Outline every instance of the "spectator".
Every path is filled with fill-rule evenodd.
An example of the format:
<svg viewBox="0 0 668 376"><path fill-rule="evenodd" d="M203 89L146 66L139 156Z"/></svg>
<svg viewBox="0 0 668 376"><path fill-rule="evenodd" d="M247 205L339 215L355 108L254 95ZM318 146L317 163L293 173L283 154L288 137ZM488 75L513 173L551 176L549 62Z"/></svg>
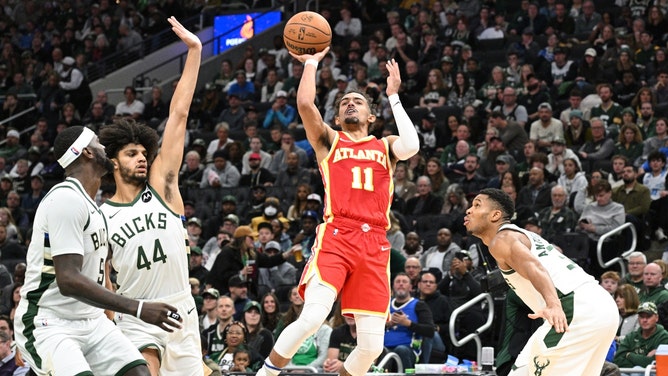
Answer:
<svg viewBox="0 0 668 376"><path fill-rule="evenodd" d="M305 168L300 165L300 159L297 150L302 150L296 147L295 146L295 151L288 152L285 163L285 168L277 177L274 185L281 187L296 187L302 184L306 184L310 185L313 179L313 175L309 169Z"/></svg>
<svg viewBox="0 0 668 376"><path fill-rule="evenodd" d="M202 179L200 183L200 188L204 188L211 187L215 188L222 187L237 187L241 176L238 170L230 163L228 163L229 157L229 153L224 149L213 152L213 165L206 168L203 173Z"/></svg>
<svg viewBox="0 0 668 376"><path fill-rule="evenodd" d="M239 182L239 186L245 186L247 187L259 185L272 186L275 179L274 175L265 168L261 167L262 157L260 153L253 152L248 156L249 172L241 176Z"/></svg>
<svg viewBox="0 0 668 376"><path fill-rule="evenodd" d="M86 113L92 101L92 93L90 87L86 78L79 68L75 67L75 62L74 58L68 56L63 59L63 69L60 73L59 87L64 91L65 95L69 95L69 102L74 104L80 117L83 117Z"/></svg>
<svg viewBox="0 0 668 376"><path fill-rule="evenodd" d="M587 187L588 183L584 172L580 171L577 157L573 158L567 158L563 160L564 171L557 180L556 182L564 188L566 197L566 204L570 205L574 205L574 198L573 194L577 192L584 191Z"/></svg>
<svg viewBox="0 0 668 376"><path fill-rule="evenodd" d="M435 214L439 214L444 200L440 197L435 195L432 191L431 181L428 176L420 176L417 180L417 196L407 200L405 215L417 219L422 215Z"/></svg>
<svg viewBox="0 0 668 376"><path fill-rule="evenodd" d="M605 136L605 122L601 119L595 117L591 119L591 126L592 140L585 143L578 151L579 156L585 171L591 171L595 169L610 158L614 152L614 142Z"/></svg>
<svg viewBox="0 0 668 376"><path fill-rule="evenodd" d="M412 255L406 256L406 260L404 262L404 272L409 278L412 286L411 293L412 296L419 296L418 286L420 278L422 267L419 260L420 255L414 254ZM416 235L418 234L411 232Z"/></svg>
<svg viewBox="0 0 668 376"><path fill-rule="evenodd" d="M617 291L615 291L614 296L620 315L620 324L615 338L618 343L622 342L627 335L635 331L639 328L638 315L637 311L640 304L638 294L633 286L628 284L623 284L618 287Z"/></svg>
<svg viewBox="0 0 668 376"><path fill-rule="evenodd" d="M636 331L629 333L620 343L615 355L614 362L618 367L639 368L643 369L654 361L656 351L659 345L664 343L668 343L668 332L658 322L659 318L657 308L655 304L651 302L644 302L638 308L638 319L640 328Z"/></svg>
<svg viewBox="0 0 668 376"><path fill-rule="evenodd" d="M590 244L589 248L591 264L590 269L591 274L596 275L600 275L603 271L597 262L598 258L596 254L597 244L600 236L622 225L625 221L624 206L612 200L612 190L610 184L604 180L600 180L593 186L593 192L595 201L585 206L579 220L579 229L588 235ZM604 243L603 252L603 259L608 260L617 254L617 247L609 243Z"/></svg>
<svg viewBox="0 0 668 376"><path fill-rule="evenodd" d="M657 240L662 241L668 240L665 231L668 230L668 223L666 220L666 216L653 214L666 213L668 210L668 189L666 182L668 171L666 168L666 156L662 153L657 151L649 154L648 159L650 170L643 175L643 185L647 187L650 191L650 196L652 201L650 205L650 216L649 220L651 228Z"/></svg>
<svg viewBox="0 0 668 376"><path fill-rule="evenodd" d="M262 324L264 328L272 332L276 329L278 323L282 316L279 309L279 299L274 293L270 292L264 295L260 301L263 311L262 320Z"/></svg>
<svg viewBox="0 0 668 376"><path fill-rule="evenodd" d="M528 120L528 115L527 110L524 106L517 104L517 95L516 90L512 87L509 86L503 89L503 104L497 107L492 111L498 111L505 115L507 121L513 121L517 122L520 126L524 127Z"/></svg>
<svg viewBox="0 0 668 376"><path fill-rule="evenodd" d="M208 271L203 264L202 249L197 246L192 246L190 250L189 265L189 278L196 278L200 283L200 285L204 285Z"/></svg>
<svg viewBox="0 0 668 376"><path fill-rule="evenodd" d="M567 8L565 3L558 1L554 5L554 13L553 17L549 20L547 25L546 34L550 35L552 33L559 35L570 35L574 33L575 27L575 23L572 17L569 16Z"/></svg>
<svg viewBox="0 0 668 376"><path fill-rule="evenodd" d="M517 208L528 208L531 212L535 213L551 205L550 191L552 186L549 182L545 181L545 175L543 169L536 167L532 167L529 173L528 185L522 187L518 193Z"/></svg>
<svg viewBox="0 0 668 376"><path fill-rule="evenodd" d="M446 138L441 128L437 126L437 120L435 115L431 111L424 114L419 125L415 126L416 130L422 139L421 152L426 159L441 152L447 153L443 149L446 145Z"/></svg>
<svg viewBox="0 0 668 376"><path fill-rule="evenodd" d="M222 111L221 112L218 117L218 122L223 122L228 124L229 130L235 134L242 134L243 130L243 123L246 112L242 105L242 98L240 94L231 92L227 97L229 106ZM253 84L247 84L251 86Z"/></svg>
<svg viewBox="0 0 668 376"><path fill-rule="evenodd" d="M618 141L615 145L615 155L622 155L628 158L629 162L635 165L639 165L642 158L643 148L643 137L640 131L636 125L631 123L632 124L624 124L621 128L618 139Z"/></svg>
<svg viewBox="0 0 668 376"><path fill-rule="evenodd" d="M400 250L403 256L407 258L406 263L408 263L412 258L411 256L418 258L422 255L423 251L422 242L419 235L415 231L411 231L406 234L404 247ZM420 268L418 264L418 271Z"/></svg>
<svg viewBox="0 0 668 376"><path fill-rule="evenodd" d="M201 159L199 154L196 150L192 150L187 152L185 156L185 162L182 167L179 173L179 184L183 187L198 187L202 179L204 169L204 165L201 163Z"/></svg>
<svg viewBox="0 0 668 376"><path fill-rule="evenodd" d="M476 92L475 87L471 86L468 79L466 77L463 72L457 72L455 75L455 80L454 84L451 88L449 93L447 102L448 106L453 106L462 108L473 103L476 99Z"/></svg>
<svg viewBox="0 0 668 376"><path fill-rule="evenodd" d="M119 102L116 107L115 116L120 117L124 117L131 118L135 120L140 119L144 111L145 106L144 103L137 99L136 100L137 93L135 88L131 86L127 86L124 91L125 101Z"/></svg>
<svg viewBox="0 0 668 376"><path fill-rule="evenodd" d="M455 253L461 250L460 246L452 241L452 232L447 228L442 228L438 230L436 240L437 244L426 250L420 257L420 263L424 269L434 268L440 271L442 276L447 277L451 270L451 263L455 255Z"/></svg>
<svg viewBox="0 0 668 376"><path fill-rule="evenodd" d="M441 278L437 272L426 271L421 273L418 286L419 292L419 298L428 305L432 314L434 323L434 337L430 342L428 338L423 339L423 354L422 361L425 363L430 363L432 353L437 352L442 356L447 354L446 343L449 336L449 325L451 310L451 306L449 300L439 292L437 288Z"/></svg>
<svg viewBox="0 0 668 376"><path fill-rule="evenodd" d="M575 18L575 28L574 33L577 35L589 35L596 26L600 24L602 19L600 14L595 11L595 6L593 1L588 0L583 3L582 8L582 13Z"/></svg>
<svg viewBox="0 0 668 376"><path fill-rule="evenodd" d="M258 353L263 358L268 356L273 346L274 342L272 332L262 326L262 309L260 303L253 301L248 301L244 307L244 317L242 321L246 326L248 330L248 336L247 343L250 348Z"/></svg>
<svg viewBox="0 0 668 376"><path fill-rule="evenodd" d="M395 353L400 357L405 368L414 368L416 361L421 355L422 338L433 338L434 332L434 324L429 306L424 302L416 298L411 297L411 283L409 279L404 273L399 273L393 281L393 298L390 303L390 318L386 325L384 345L390 351Z"/></svg>
<svg viewBox="0 0 668 376"><path fill-rule="evenodd" d="M281 90L276 93L276 98L272 106L268 111L263 122L263 128L267 129L274 125L280 125L283 129L287 129L290 124L296 120L297 112L293 106L287 103L287 92Z"/></svg>
<svg viewBox="0 0 668 376"><path fill-rule="evenodd" d="M218 318L218 300L220 297L218 290L213 288L210 288L203 291L201 295L203 299L202 311L199 319L200 323L200 332L203 332L213 325L215 325Z"/></svg>
<svg viewBox="0 0 668 376"><path fill-rule="evenodd" d="M661 268L657 263L649 263L644 267L643 274L643 286L638 295L641 303L651 302L658 306L668 300L668 292L662 283L663 275Z"/></svg>
<svg viewBox="0 0 668 376"><path fill-rule="evenodd" d="M246 72L243 70L237 70L234 74L235 81L231 83L231 84L227 90L227 95L228 101L231 96L236 96L239 102L239 104L252 102L255 95L255 88L253 83L247 79Z"/></svg>
<svg viewBox="0 0 668 376"><path fill-rule="evenodd" d="M591 141L593 138L589 123L583 120L583 114L581 110L577 109L571 109L569 112L569 121L564 133L567 145L572 149L577 150L583 146L587 142Z"/></svg>
<svg viewBox="0 0 668 376"><path fill-rule="evenodd" d="M626 216L626 221L633 223L640 239L644 236L645 230L645 217L649 211L651 203L651 198L649 189L637 181L637 175L635 167L631 165L624 166L622 177L624 184L614 189L612 193L612 197L613 201L623 204Z"/></svg>
<svg viewBox="0 0 668 376"><path fill-rule="evenodd" d="M487 186L487 179L486 179L478 173L479 161L479 157L475 154L470 154L466 156L463 168L464 168L464 176L460 178L457 182L462 188L468 197L476 195L479 191Z"/></svg>
<svg viewBox="0 0 668 376"><path fill-rule="evenodd" d="M273 174L277 175L287 168L287 157L291 152L295 152L299 158L299 165L305 168L309 166L310 160L306 152L301 148L296 145L293 135L287 131L283 131L281 138L281 148L277 151L274 154L271 165L269 169Z"/></svg>
<svg viewBox="0 0 668 376"><path fill-rule="evenodd" d="M350 9L344 7L340 10L340 14L341 18L337 23L334 28L334 33L340 38L344 40L351 38L360 36L362 32L362 24L360 19L352 16Z"/></svg>
<svg viewBox="0 0 668 376"><path fill-rule="evenodd" d="M601 101L599 105L594 106L591 110L590 121L593 127L594 118L599 118L605 127L606 132L612 135L613 139L618 131L618 127L622 121L622 115L623 107L613 101L613 92L611 84L604 83L597 86L597 93Z"/></svg>
<svg viewBox="0 0 668 376"><path fill-rule="evenodd" d="M552 207L542 209L539 213L539 218L542 225L542 236L548 241L553 242L562 234L574 231L577 221L577 214L567 206L568 197L563 186L557 185L551 188L551 197Z"/></svg>
<svg viewBox="0 0 668 376"><path fill-rule="evenodd" d="M127 23L121 22L118 28L118 31L117 52L122 52L126 58L128 62L134 61L141 57L143 53L143 39L141 35L129 25Z"/></svg>
<svg viewBox="0 0 668 376"><path fill-rule="evenodd" d="M564 138L558 137L551 142L550 153L548 156L548 163L546 167L547 171L556 176L561 176L564 172L564 161L567 159L572 159L576 162L579 171L581 168L578 157L572 149L566 147L566 142Z"/></svg>
<svg viewBox="0 0 668 376"><path fill-rule="evenodd" d="M622 279L621 283L626 284L632 285L638 294L643 286L643 275L644 269L647 264L646 256L643 252L636 251L627 256L628 272Z"/></svg>
<svg viewBox="0 0 668 376"><path fill-rule="evenodd" d="M499 136L501 139L507 150L514 158L516 161L520 157L524 147L529 138L524 129L520 124L513 120L508 120L502 112L495 111L491 113L489 120L489 125L494 127L499 130Z"/></svg>
<svg viewBox="0 0 668 376"><path fill-rule="evenodd" d="M163 101L162 96L162 89L158 86L154 86L151 91L151 99L145 106L142 116L148 123L151 127L155 127L167 117L168 113L168 109L167 104Z"/></svg>
<svg viewBox="0 0 668 376"><path fill-rule="evenodd" d="M330 336L330 340L326 359L323 365L323 371L327 373L337 373L341 370L343 363L357 345L357 335L355 318L346 316L344 318L345 322L339 326L334 328Z"/></svg>
<svg viewBox="0 0 668 376"><path fill-rule="evenodd" d="M545 102L540 104L538 107L538 117L539 119L532 123L529 137L532 141L536 142L539 148L546 149L550 147L553 140L558 139L563 139L563 125L560 121L552 117L552 108L550 104Z"/></svg>

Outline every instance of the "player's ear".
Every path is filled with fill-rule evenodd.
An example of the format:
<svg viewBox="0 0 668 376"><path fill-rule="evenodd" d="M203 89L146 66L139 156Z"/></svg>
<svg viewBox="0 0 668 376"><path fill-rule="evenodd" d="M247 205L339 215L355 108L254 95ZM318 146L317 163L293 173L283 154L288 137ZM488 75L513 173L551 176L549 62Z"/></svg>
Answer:
<svg viewBox="0 0 668 376"><path fill-rule="evenodd" d="M374 114L370 114L368 118L369 127L370 126L376 121L377 116Z"/></svg>

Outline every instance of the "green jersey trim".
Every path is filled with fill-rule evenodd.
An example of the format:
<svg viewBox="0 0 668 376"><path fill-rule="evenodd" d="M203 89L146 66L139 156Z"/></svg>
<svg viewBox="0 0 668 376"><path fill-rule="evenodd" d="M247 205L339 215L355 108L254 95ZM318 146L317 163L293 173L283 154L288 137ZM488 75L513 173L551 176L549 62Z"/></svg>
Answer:
<svg viewBox="0 0 668 376"><path fill-rule="evenodd" d="M55 282L56 276L53 274L42 273L40 283L37 289L29 292L26 295L28 302L28 306L26 312L22 317L22 321L24 325L23 334L27 340L25 347L35 362L36 367L41 368L42 366L42 360L35 347L35 339L34 335L35 325L34 321L39 309L39 301L51 284Z"/></svg>
<svg viewBox="0 0 668 376"><path fill-rule="evenodd" d="M147 362L143 359L139 359L129 363L123 367L116 373L115 372L115 376L120 376L125 374L131 369L141 365L147 365Z"/></svg>

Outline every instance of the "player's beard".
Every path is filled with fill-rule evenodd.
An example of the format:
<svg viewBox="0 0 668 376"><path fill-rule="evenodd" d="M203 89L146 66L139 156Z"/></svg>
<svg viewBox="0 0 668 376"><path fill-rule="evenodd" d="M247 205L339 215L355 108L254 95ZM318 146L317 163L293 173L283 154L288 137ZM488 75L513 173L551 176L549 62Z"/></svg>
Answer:
<svg viewBox="0 0 668 376"><path fill-rule="evenodd" d="M121 165L119 168L120 172L120 176L123 183L136 186L140 186L145 184L147 180L147 176L138 176L130 169Z"/></svg>
<svg viewBox="0 0 668 376"><path fill-rule="evenodd" d="M344 123L348 125L359 125L360 123L360 122L359 118L355 116L350 116L352 117L345 117L344 119Z"/></svg>

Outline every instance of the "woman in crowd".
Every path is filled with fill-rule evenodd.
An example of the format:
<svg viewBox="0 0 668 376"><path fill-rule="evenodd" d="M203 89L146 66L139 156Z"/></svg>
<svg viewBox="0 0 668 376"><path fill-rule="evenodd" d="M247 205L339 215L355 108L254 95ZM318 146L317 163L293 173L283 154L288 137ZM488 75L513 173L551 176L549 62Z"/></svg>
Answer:
<svg viewBox="0 0 668 376"><path fill-rule="evenodd" d="M298 286L294 286L290 291L289 299L291 304L287 311L279 320L273 333L274 334L274 338L278 338L283 329L293 322L298 318L302 311L304 302L300 295L299 296Z"/></svg>
<svg viewBox="0 0 668 376"><path fill-rule="evenodd" d="M432 193L439 197L443 197L450 183L446 176L444 175L443 170L441 163L439 159L435 157L428 158L426 165L426 175L431 179Z"/></svg>
<svg viewBox="0 0 668 376"><path fill-rule="evenodd" d="M599 171L593 171L589 178L589 182L586 189L577 191L573 204L573 208L578 214L583 212L584 207L588 205L594 201L594 187L597 183L603 179L603 174Z"/></svg>
<svg viewBox="0 0 668 376"><path fill-rule="evenodd" d="M469 203L466 197L465 193L459 184L452 184L446 189L444 204L441 211L441 214L459 215L463 213L468 209Z"/></svg>
<svg viewBox="0 0 668 376"><path fill-rule="evenodd" d="M237 321L233 321L226 326L223 333L224 348L219 352L213 352L209 354L211 359L218 364L223 372L229 371L233 364L233 357L236 350L242 348L248 348L251 353L251 359L249 368L252 370L257 370L261 365L263 358L253 349L248 347L248 331L245 325L241 322Z"/></svg>
<svg viewBox="0 0 668 376"><path fill-rule="evenodd" d="M615 155L625 155L632 164L637 160L639 161L643 152L643 137L638 127L634 124L626 124L622 126L618 137L618 141L615 146Z"/></svg>
<svg viewBox="0 0 668 376"><path fill-rule="evenodd" d="M407 166L405 162L398 162L395 168L393 180L394 180L394 191L395 195L406 201L415 196L417 192L416 184L411 181L411 173Z"/></svg>
<svg viewBox="0 0 668 376"><path fill-rule="evenodd" d="M446 83L443 79L443 75L440 69L431 69L428 74L427 82L419 102L419 106L430 110L434 107L439 107L445 105L448 97L448 88Z"/></svg>
<svg viewBox="0 0 668 376"><path fill-rule="evenodd" d="M617 289L614 295L614 298L618 308L620 317L620 322L615 339L620 343L626 335L638 329L639 327L637 309L640 303L638 295L634 287L629 284L622 284Z"/></svg>
<svg viewBox="0 0 668 376"><path fill-rule="evenodd" d="M308 195L312 193L312 189L310 184L299 184L297 187L294 200L292 204L289 208L287 214L287 219L291 221L295 221L301 219L302 214L306 208L306 204Z"/></svg>
<svg viewBox="0 0 668 376"><path fill-rule="evenodd" d="M586 190L587 184L587 180L584 172L580 171L579 162L573 158L566 158L563 162L564 170L563 174L560 175L557 181L557 184L563 186L566 192L567 198L568 200L570 198L572 193Z"/></svg>
<svg viewBox="0 0 668 376"><path fill-rule="evenodd" d="M268 356L274 344L274 339L271 331L262 326L262 309L260 303L253 301L249 301L244 308L244 314L243 321L247 328L248 332L248 337L247 342L249 347L259 353L264 359Z"/></svg>
<svg viewBox="0 0 668 376"><path fill-rule="evenodd" d="M272 332L275 330L282 316L280 312L279 305L279 301L276 295L272 292L268 292L260 300L263 312L261 321L263 328L264 328Z"/></svg>
<svg viewBox="0 0 668 376"><path fill-rule="evenodd" d="M455 76L455 83L451 89L448 98L447 105L462 108L473 103L476 99L476 95L475 88L471 87L469 81L466 77L463 72L457 72Z"/></svg>
<svg viewBox="0 0 668 376"><path fill-rule="evenodd" d="M389 214L390 222L390 228L387 232L387 238L391 245L391 249L400 250L404 248L405 242L405 237L402 231L401 226L399 221L391 210Z"/></svg>

